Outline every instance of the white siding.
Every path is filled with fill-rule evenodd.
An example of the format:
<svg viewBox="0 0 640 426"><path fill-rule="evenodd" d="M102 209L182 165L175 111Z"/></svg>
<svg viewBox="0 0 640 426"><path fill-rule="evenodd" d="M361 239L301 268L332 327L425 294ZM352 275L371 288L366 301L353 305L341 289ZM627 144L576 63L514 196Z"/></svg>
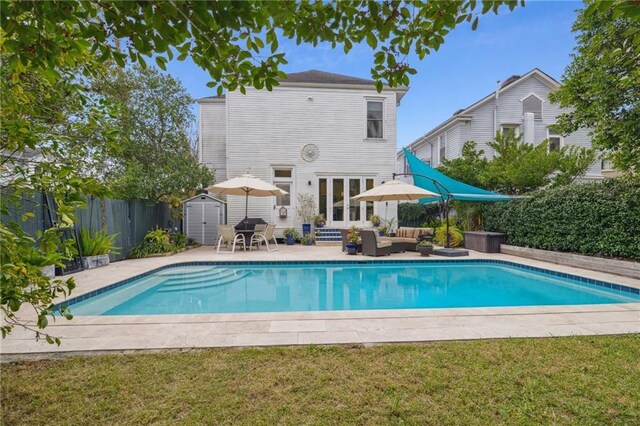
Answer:
<svg viewBox="0 0 640 426"><path fill-rule="evenodd" d="M200 103L200 162L211 168L215 173L216 182L221 182L227 179L226 133L226 105L224 101L217 101L215 102L206 102Z"/></svg>
<svg viewBox="0 0 640 426"><path fill-rule="evenodd" d="M396 169L396 92L385 92L378 94L374 89L368 90L286 87L281 85L272 91L248 89L246 95L236 92L226 94L226 155L227 161L226 178L231 178L247 172L267 181L272 182L272 167L277 166L293 166L293 183L291 202L287 219L281 219L274 215L275 197L259 198L249 198L249 217L260 217L269 222L275 222L279 231L286 226L300 227L301 221L295 215L295 195L299 192L311 193L317 199L319 176L363 176L375 178L375 184L389 180ZM384 100L384 140L366 140L366 102L367 98ZM228 223L236 225L245 215L245 197L229 196L227 200ZM317 145L320 153L316 161L309 163L301 159L301 147L310 143ZM396 217L396 203L389 203L387 217ZM384 215L384 203L375 203L376 213ZM219 131L217 127L209 125L203 133ZM216 116L207 112L208 120ZM222 137L206 136L219 141ZM218 149L216 156L224 151Z"/></svg>
<svg viewBox="0 0 640 426"><path fill-rule="evenodd" d="M552 89L542 78L533 73L528 77L512 84L499 94L497 110L494 96L474 108L462 112L461 115L472 117L471 121L466 123L460 123L448 129L446 125L442 130L428 135L428 141L434 143L433 165L437 166L437 139L439 135L446 133L447 137L447 158L451 159L460 156L462 147L466 141L471 140L476 142L477 149L483 149L487 158L493 158L493 150L486 144L492 140L502 124L517 124L521 135L524 130L523 125L524 118L522 100L533 93L542 100L542 119L534 121L534 143L538 144L547 138L547 128L556 122L556 117L564 111L548 101L548 95ZM588 130L580 130L564 138L564 145L575 145L589 148L591 144ZM601 178L600 164L597 160L589 169L585 175L589 178ZM422 144L416 149L419 157L425 157L424 151L430 150L430 145ZM403 161L401 154L398 161Z"/></svg>

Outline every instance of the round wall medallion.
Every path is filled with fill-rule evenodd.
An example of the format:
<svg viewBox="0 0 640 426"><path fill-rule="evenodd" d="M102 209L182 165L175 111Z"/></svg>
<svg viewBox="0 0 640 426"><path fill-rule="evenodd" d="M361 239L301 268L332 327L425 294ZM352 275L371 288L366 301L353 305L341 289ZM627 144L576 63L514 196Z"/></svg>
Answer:
<svg viewBox="0 0 640 426"><path fill-rule="evenodd" d="M308 162L312 162L318 159L319 155L319 148L314 144L307 144L302 147L301 154L302 159Z"/></svg>

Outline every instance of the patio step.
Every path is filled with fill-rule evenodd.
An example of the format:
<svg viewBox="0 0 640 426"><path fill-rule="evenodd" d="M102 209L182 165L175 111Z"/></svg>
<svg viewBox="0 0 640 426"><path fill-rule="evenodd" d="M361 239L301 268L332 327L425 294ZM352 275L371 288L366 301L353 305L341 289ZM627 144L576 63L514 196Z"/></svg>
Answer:
<svg viewBox="0 0 640 426"><path fill-rule="evenodd" d="M342 242L340 240L336 241L320 241L316 240L316 246L341 246L342 244Z"/></svg>
<svg viewBox="0 0 640 426"><path fill-rule="evenodd" d="M162 288L156 291L163 293L170 292L180 292L184 291L202 289L220 286L232 283L241 279L249 275L249 272L242 272L215 279L193 281L181 283L180 285L176 285L168 286L168 288Z"/></svg>
<svg viewBox="0 0 640 426"><path fill-rule="evenodd" d="M316 228L316 244L320 243L331 242L341 242L341 236L340 229L334 228Z"/></svg>

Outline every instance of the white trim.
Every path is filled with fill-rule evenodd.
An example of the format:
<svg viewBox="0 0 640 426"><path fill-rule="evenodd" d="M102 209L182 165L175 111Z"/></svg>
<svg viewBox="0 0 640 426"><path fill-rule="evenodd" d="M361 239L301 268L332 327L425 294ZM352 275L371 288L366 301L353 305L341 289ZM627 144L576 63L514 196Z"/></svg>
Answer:
<svg viewBox="0 0 640 426"><path fill-rule="evenodd" d="M500 130L501 134L504 134L504 130L507 129L514 129L516 137L520 137L520 124L516 123L501 123L500 126Z"/></svg>
<svg viewBox="0 0 640 426"><path fill-rule="evenodd" d="M366 141L386 141L387 131L387 123L385 119L386 107L385 103L386 97L366 96L362 99L364 99L364 135L363 139ZM368 137L368 115L367 117L368 109L368 102L377 102L382 104L382 115L381 119L382 123L382 138L372 138Z"/></svg>
<svg viewBox="0 0 640 426"><path fill-rule="evenodd" d="M446 132L443 133L437 136L438 146L438 166L439 166L443 163L442 152L442 148L444 148L444 159L448 158L447 157L447 136Z"/></svg>
<svg viewBox="0 0 640 426"><path fill-rule="evenodd" d="M559 148L560 149L562 149L565 145L564 141L564 137L560 134L556 134L553 136L559 138L559 143L560 141ZM550 136L549 132L550 130L548 125L546 128L546 139L549 143L550 141ZM550 142L548 145L548 152L550 152Z"/></svg>
<svg viewBox="0 0 640 426"><path fill-rule="evenodd" d="M542 121L542 120L544 116L544 105L546 101L538 95L532 92L520 99L520 101L522 105L522 112L523 120L526 113L524 110L524 103L523 105L524 100L529 98L532 96L536 97L541 102L540 109L540 118L536 118L534 112L534 120L537 121Z"/></svg>
<svg viewBox="0 0 640 426"><path fill-rule="evenodd" d="M522 102L526 99L533 95L534 96L540 100L543 104L545 101L546 100L535 93L534 92L530 92L530 93L520 99L520 102Z"/></svg>

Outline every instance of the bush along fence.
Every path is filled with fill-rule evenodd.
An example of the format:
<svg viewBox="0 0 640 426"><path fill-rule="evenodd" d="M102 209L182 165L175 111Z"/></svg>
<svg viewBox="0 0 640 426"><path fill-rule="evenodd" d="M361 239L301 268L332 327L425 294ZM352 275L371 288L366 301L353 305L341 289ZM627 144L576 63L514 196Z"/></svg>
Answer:
<svg viewBox="0 0 640 426"><path fill-rule="evenodd" d="M165 228L171 225L170 211L168 203L155 203L137 199L127 201L123 200L103 199L88 197L85 208L76 210L76 216L78 220L74 225L79 236L81 229L87 229L92 235L106 227L108 235L116 234L113 243L119 250L109 255L111 261L123 260L127 258L132 248L143 240L147 232L157 227ZM13 221L21 224L23 230L35 238L36 233L51 226L46 209L46 205L43 194L22 202L21 208L8 216L2 216L2 222ZM27 212L31 212L35 215L25 222L20 221L20 216ZM176 225L180 230L180 223Z"/></svg>
<svg viewBox="0 0 640 426"><path fill-rule="evenodd" d="M535 192L530 197L484 206L484 230L507 233L509 244L519 246L541 249L617 258L640 259L640 178L628 178L608 179L602 182L583 184L575 184Z"/></svg>

